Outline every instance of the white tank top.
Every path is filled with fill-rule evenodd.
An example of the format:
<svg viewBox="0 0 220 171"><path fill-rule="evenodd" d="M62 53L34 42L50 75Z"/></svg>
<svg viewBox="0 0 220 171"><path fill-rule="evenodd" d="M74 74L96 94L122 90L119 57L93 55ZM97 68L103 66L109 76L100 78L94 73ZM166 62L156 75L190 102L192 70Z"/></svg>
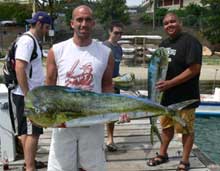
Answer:
<svg viewBox="0 0 220 171"><path fill-rule="evenodd" d="M56 64L58 72L57 79L57 85L59 85L71 87L84 89L96 92L102 92L102 80L103 74L107 66L110 53L110 49L99 42L93 40L91 44L87 46L83 47L79 47L74 43L72 38L57 44L53 45L53 50Z"/></svg>

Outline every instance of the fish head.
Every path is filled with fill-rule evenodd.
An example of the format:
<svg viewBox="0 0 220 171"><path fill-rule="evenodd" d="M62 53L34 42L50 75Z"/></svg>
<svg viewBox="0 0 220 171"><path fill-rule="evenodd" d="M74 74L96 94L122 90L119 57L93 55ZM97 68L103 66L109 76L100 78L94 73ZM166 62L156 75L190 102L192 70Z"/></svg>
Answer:
<svg viewBox="0 0 220 171"><path fill-rule="evenodd" d="M113 78L114 83L116 88L124 90L128 90L133 87L135 79L135 74L133 73L128 73L121 75L117 77Z"/></svg>
<svg viewBox="0 0 220 171"><path fill-rule="evenodd" d="M27 93L27 97L26 95L24 99L25 103L25 116L29 117L32 115L38 115L44 113L53 112L53 110L56 110L56 104L50 99L54 99L48 97L54 97L54 91L52 90L49 91L49 87L41 88L43 87L38 87Z"/></svg>
<svg viewBox="0 0 220 171"><path fill-rule="evenodd" d="M35 114L35 108L33 102L32 98L33 100L34 97L29 93L28 92L27 97L26 95L24 99L25 105L24 112L25 116L31 115Z"/></svg>
<svg viewBox="0 0 220 171"><path fill-rule="evenodd" d="M158 49L158 53L160 54L158 54L160 57L160 66L163 67L167 67L168 63L168 52L166 48L161 47L161 48Z"/></svg>

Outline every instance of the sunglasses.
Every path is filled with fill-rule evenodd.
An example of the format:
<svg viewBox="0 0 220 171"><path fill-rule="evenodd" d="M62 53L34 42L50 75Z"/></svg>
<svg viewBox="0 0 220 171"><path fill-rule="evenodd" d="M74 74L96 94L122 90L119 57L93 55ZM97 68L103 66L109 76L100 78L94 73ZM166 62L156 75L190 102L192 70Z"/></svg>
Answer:
<svg viewBox="0 0 220 171"><path fill-rule="evenodd" d="M116 32L112 32L116 35L120 35L118 34L122 35L123 33L124 32L120 32L114 31Z"/></svg>

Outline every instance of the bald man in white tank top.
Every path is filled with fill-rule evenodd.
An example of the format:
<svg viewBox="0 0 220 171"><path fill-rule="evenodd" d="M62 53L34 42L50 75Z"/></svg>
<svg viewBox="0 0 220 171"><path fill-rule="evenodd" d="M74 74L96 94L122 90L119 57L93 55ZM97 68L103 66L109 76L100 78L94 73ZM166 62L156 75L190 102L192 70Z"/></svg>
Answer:
<svg viewBox="0 0 220 171"><path fill-rule="evenodd" d="M71 26L74 30L74 37L52 46L48 54L47 63L47 76L46 81L47 85L60 85L70 87L74 87L97 92L113 92L112 81L112 77L114 65L114 61L109 48L96 41L92 40L91 35L92 29L95 24L93 17L92 11L88 6L82 5L74 9L72 15ZM74 128L59 128L53 129L48 165L48 171L105 171L104 142L104 125L95 125L93 126Z"/></svg>

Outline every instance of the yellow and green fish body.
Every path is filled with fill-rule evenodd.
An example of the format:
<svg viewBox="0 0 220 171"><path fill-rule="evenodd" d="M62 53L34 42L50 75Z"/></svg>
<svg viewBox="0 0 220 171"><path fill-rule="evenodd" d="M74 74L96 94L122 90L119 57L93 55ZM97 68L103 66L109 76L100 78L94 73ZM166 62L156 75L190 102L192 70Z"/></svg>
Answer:
<svg viewBox="0 0 220 171"><path fill-rule="evenodd" d="M145 117L162 115L166 115L171 117L175 115L175 111L171 108L163 106L159 104L146 99L130 96L118 94L104 93L98 93L71 88L60 86L41 86L34 89L28 93L25 99L25 115L34 123L42 127L56 127L62 124L70 123L68 121L79 119L77 120L85 123L75 122L71 124L67 124L67 127L75 127L95 124L108 122L117 121L121 113L128 113L130 118L138 118ZM187 102L183 105L191 104L193 102Z"/></svg>

